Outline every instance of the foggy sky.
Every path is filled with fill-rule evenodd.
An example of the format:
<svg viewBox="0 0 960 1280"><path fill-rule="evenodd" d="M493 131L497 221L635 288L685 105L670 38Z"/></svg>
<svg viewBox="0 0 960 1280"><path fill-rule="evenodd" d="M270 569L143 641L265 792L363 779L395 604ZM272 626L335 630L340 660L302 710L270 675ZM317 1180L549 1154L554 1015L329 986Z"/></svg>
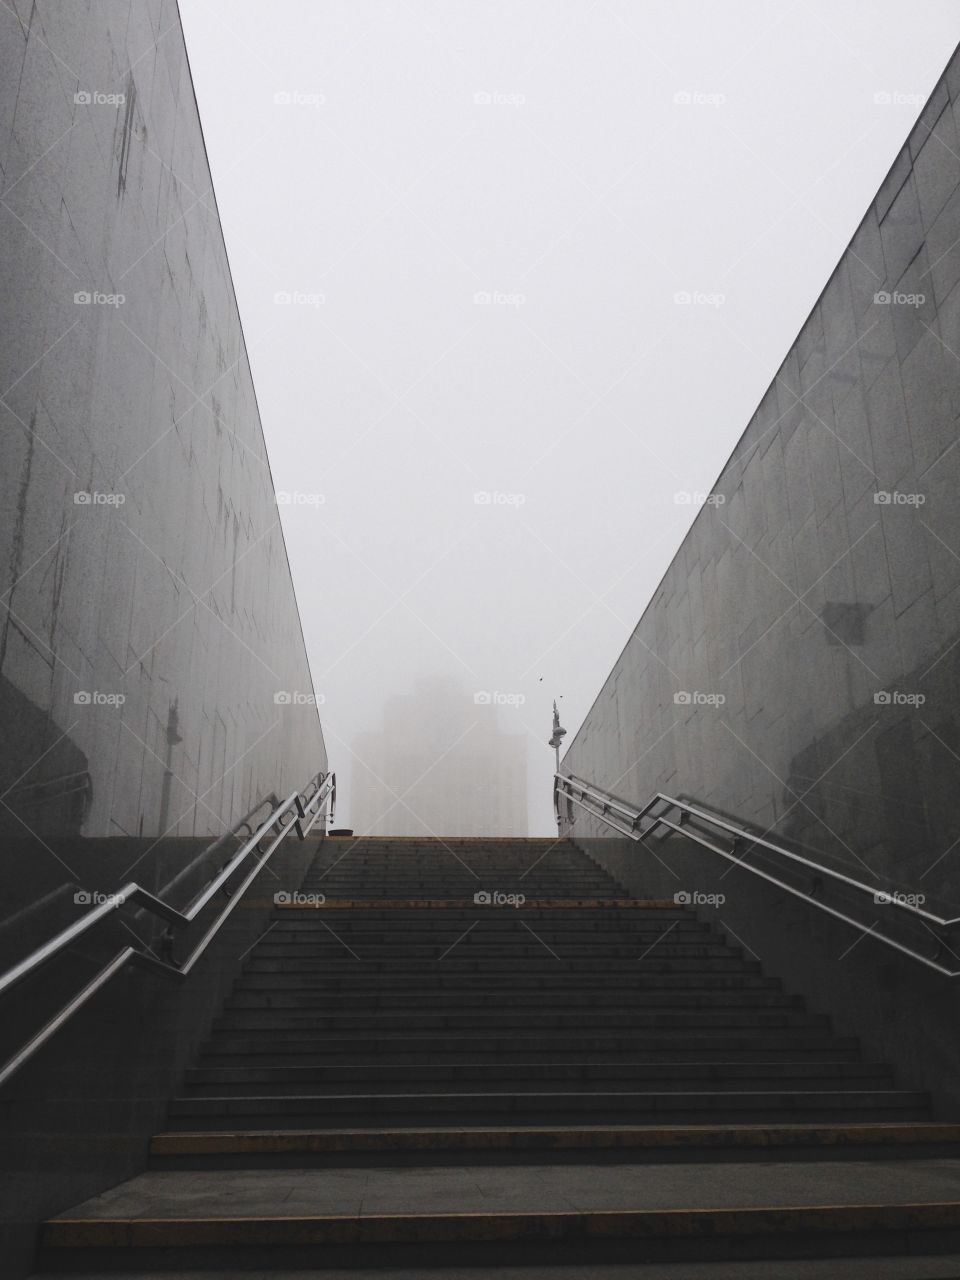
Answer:
<svg viewBox="0 0 960 1280"><path fill-rule="evenodd" d="M531 834L550 832L551 699L558 696L570 741L698 509L676 496L708 492L960 38L960 11L952 0L665 1L485 0L179 0L186 40L277 491L291 500L280 508L330 759L340 778L340 821L350 824L349 754L356 735L379 724L383 703L427 675L450 676L468 692L458 714L469 726L477 690L510 696L497 710L504 730L528 734ZM189 216L212 216L209 196Z"/></svg>

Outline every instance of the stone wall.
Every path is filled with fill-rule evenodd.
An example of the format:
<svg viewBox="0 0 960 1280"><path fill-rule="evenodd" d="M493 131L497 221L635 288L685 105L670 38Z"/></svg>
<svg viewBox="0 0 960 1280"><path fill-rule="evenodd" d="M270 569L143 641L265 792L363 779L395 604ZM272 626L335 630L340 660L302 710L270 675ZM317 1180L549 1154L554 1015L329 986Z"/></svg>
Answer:
<svg viewBox="0 0 960 1280"><path fill-rule="evenodd" d="M689 798L866 875L955 906L960 898L960 790L955 786L960 759L960 450L956 446L960 408L960 59L955 55L750 422L565 756L561 768L642 802L659 790ZM600 835L598 824L580 816L575 829L582 836Z"/></svg>
<svg viewBox="0 0 960 1280"><path fill-rule="evenodd" d="M132 877L157 890L174 885L179 906L206 876L202 850L264 800L302 786L327 763L273 486L176 5L172 0L16 0L0 9L0 718L0 969L88 908L84 894L108 892ZM162 1125L166 1100L235 977L238 958L263 929L275 887L296 887L311 849L289 840L185 987L128 968L0 1093L4 1142L0 1242L6 1275L27 1272L39 1220L143 1168L150 1134ZM155 942L145 919L127 913L109 930L88 939L4 1001L0 1053L4 1058L135 932Z"/></svg>
<svg viewBox="0 0 960 1280"><path fill-rule="evenodd" d="M3 834L31 861L31 876L3 882L5 911L36 900L67 874L47 845L97 888L97 865L83 854L88 839L217 836L266 794L299 786L326 761L316 707L302 698L278 704L276 694L313 694L263 435L175 3L141 0L134 4L21 4L3 15L0 120L2 296L0 522L0 711L6 731L0 753Z"/></svg>

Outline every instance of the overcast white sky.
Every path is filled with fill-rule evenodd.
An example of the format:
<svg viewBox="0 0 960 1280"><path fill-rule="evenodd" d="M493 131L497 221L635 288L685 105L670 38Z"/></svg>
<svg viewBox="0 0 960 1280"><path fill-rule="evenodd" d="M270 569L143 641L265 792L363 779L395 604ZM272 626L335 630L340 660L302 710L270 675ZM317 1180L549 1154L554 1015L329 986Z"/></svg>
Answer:
<svg viewBox="0 0 960 1280"><path fill-rule="evenodd" d="M477 689L523 696L525 703L500 709L502 727L529 735L532 833L550 833L550 700L557 695L572 738L696 512L674 495L709 490L960 38L960 5L943 0L415 0L180 0L187 45L277 491L324 499L283 507L283 522L332 766L339 771L342 821L350 823L350 746L357 731L377 725L383 700L433 671L463 679L465 724ZM678 306L678 291L724 298Z"/></svg>

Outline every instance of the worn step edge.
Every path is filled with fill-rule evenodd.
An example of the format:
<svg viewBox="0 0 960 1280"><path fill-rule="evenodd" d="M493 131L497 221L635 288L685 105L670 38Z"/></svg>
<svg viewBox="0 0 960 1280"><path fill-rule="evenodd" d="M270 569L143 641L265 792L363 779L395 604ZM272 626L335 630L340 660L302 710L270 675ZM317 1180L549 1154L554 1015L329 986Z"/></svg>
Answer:
<svg viewBox="0 0 960 1280"><path fill-rule="evenodd" d="M901 1106L917 1108L929 1106L929 1096L923 1091L892 1089L832 1089L816 1090L781 1088L777 1089L711 1090L583 1090L495 1091L363 1093L262 1094L241 1095L175 1096L170 1103L171 1114L200 1114L221 1109L230 1115L258 1109L287 1113L297 1106L317 1107L352 1104L354 1109L365 1104L376 1110L426 1104L449 1111L456 1103L475 1108L525 1104L535 1110L551 1105L610 1107L614 1105L657 1108L679 1111L720 1105L729 1110L753 1105L782 1108L819 1105L824 1108Z"/></svg>
<svg viewBox="0 0 960 1280"><path fill-rule="evenodd" d="M42 1226L42 1245L46 1248L178 1248L210 1246L456 1242L598 1238L673 1238L769 1235L787 1233L879 1232L960 1229L960 1201L900 1204L785 1206L754 1208L625 1210L418 1214L331 1215L327 1216L104 1219L52 1219Z"/></svg>
<svg viewBox="0 0 960 1280"><path fill-rule="evenodd" d="M891 1078L891 1068L885 1063L822 1063L818 1062L736 1063L727 1062L701 1063L674 1062L648 1063L602 1061L594 1063L585 1062L439 1063L409 1065L352 1063L309 1065L296 1064L274 1067L230 1066L189 1068L185 1078L187 1084L214 1083L251 1083L261 1076L265 1083L306 1081L331 1076L356 1083L358 1078L351 1072L363 1072L374 1081L393 1079L398 1070L406 1070L420 1082L431 1081L445 1082L473 1076L482 1081L497 1079L519 1081L528 1075L542 1081L553 1077L562 1080L593 1076L600 1079L628 1076L638 1080L706 1080L712 1083L725 1080L783 1079L814 1079Z"/></svg>
<svg viewBox="0 0 960 1280"><path fill-rule="evenodd" d="M464 898L428 898L418 897L370 898L335 898L331 896L325 903L275 902L276 909L284 911L322 911L352 909L439 909L450 908L463 910L480 905L486 911L518 911L512 904L465 904ZM677 904L671 900L638 900L618 898L562 897L526 898L523 910L536 909L649 909L678 911Z"/></svg>
<svg viewBox="0 0 960 1280"><path fill-rule="evenodd" d="M511 1149L604 1149L773 1148L858 1145L932 1145L960 1143L960 1124L931 1122L824 1125L634 1126L591 1126L510 1128L498 1127L459 1128L302 1130L168 1131L154 1135L149 1149L152 1156L365 1152L455 1149L474 1150Z"/></svg>

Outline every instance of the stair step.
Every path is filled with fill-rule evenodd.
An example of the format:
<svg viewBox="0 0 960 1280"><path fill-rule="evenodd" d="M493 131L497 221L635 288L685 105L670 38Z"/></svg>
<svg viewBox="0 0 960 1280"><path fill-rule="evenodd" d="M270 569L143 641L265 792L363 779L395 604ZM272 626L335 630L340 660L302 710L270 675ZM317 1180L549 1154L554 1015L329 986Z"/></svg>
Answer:
<svg viewBox="0 0 960 1280"><path fill-rule="evenodd" d="M676 1010L773 1010L802 1009L801 998L773 990L657 990L644 986L608 989L573 986L567 989L518 988L508 997L511 1011L530 1009L541 1011L553 1007L571 1008L582 1006L594 1010L608 1006L620 1009L629 998L631 1012L661 1008ZM445 1009L462 1009L466 1001L474 1013L492 1008L501 1009L506 998L502 990L471 989L467 992L417 987L405 990L373 992L318 990L237 989L225 1002L226 1010L328 1010L332 1012L378 1010L408 1010L414 1015Z"/></svg>
<svg viewBox="0 0 960 1280"><path fill-rule="evenodd" d="M273 929L280 934L296 933L306 935L318 932L318 922L326 918L334 920L336 929L358 933L389 934L422 933L438 934L455 933L470 924L487 941L510 940L517 930L538 925L539 930L565 936L601 934L611 938L643 936L652 940L671 934L676 938L716 936L705 922L694 919L667 922L624 912L617 908L534 908L529 911L515 907L491 909L446 906L433 908L412 906L405 907L352 907L337 911L322 907L283 908Z"/></svg>
<svg viewBox="0 0 960 1280"><path fill-rule="evenodd" d="M760 1068L751 1074L734 1075L702 1069L697 1074L686 1074L678 1065L630 1064L620 1068L546 1067L523 1068L501 1065L497 1071L440 1068L424 1073L413 1067L379 1067L357 1063L341 1069L300 1067L294 1068L246 1068L194 1069L185 1081L183 1097L299 1096L316 1090L325 1094L353 1094L360 1086L383 1093L450 1094L473 1090L485 1093L521 1093L533 1088L581 1088L596 1092L615 1091L638 1087L662 1093L685 1092L700 1085L716 1092L741 1092L748 1087L767 1093L795 1086L809 1092L832 1092L842 1088L891 1090L895 1085L889 1070L845 1074L811 1070L783 1073L769 1069L772 1064L756 1064Z"/></svg>
<svg viewBox="0 0 960 1280"><path fill-rule="evenodd" d="M413 1009L395 1012L379 1011L326 1013L320 1011L283 1009L253 1009L222 1014L215 1025L218 1030L262 1029L278 1033L296 1030L366 1030L374 1034L398 1029L445 1030L468 1030L476 1034L503 1033L509 1028L537 1028L543 1030L592 1027L683 1029L736 1028L828 1028L829 1020L823 1015L777 1010L759 1009L716 1011L710 1009L653 1011L643 1012L628 1008L547 1011L533 1009L517 1012L508 1008L431 1013Z"/></svg>
<svg viewBox="0 0 960 1280"><path fill-rule="evenodd" d="M648 974L637 969L572 975L548 971L535 974L450 973L434 967L417 975L367 974L329 974L323 966L313 973L265 972L248 967L235 986L234 992L270 991L349 992L375 994L402 991L422 993L429 991L494 992L525 990L548 991L557 990L596 991L618 989L645 991L780 991L780 981L755 974Z"/></svg>
<svg viewBox="0 0 960 1280"><path fill-rule="evenodd" d="M576 1112L604 1114L603 1123L614 1123L630 1114L648 1114L668 1123L708 1111L715 1119L747 1113L785 1120L807 1110L822 1115L864 1113L867 1120L898 1110L910 1113L907 1118L925 1119L929 1101L924 1093L906 1090L806 1090L782 1088L778 1090L673 1091L564 1091L325 1094L189 1097L175 1097L170 1106L171 1117L201 1117L207 1122L244 1116L304 1119L309 1117L341 1122L346 1114L370 1123L394 1116L436 1116L453 1113L458 1116L490 1115L539 1118L541 1123L555 1122Z"/></svg>
<svg viewBox="0 0 960 1280"><path fill-rule="evenodd" d="M238 1031L216 1026L209 1044L269 1045L273 1051L289 1050L299 1045L329 1046L330 1052L338 1051L338 1047L363 1046L399 1052L420 1051L436 1054L464 1049L475 1052L556 1053L566 1051L626 1052L644 1050L659 1054L683 1051L710 1053L738 1050L781 1052L819 1052L826 1049L856 1053L860 1044L855 1037L837 1036L821 1028L806 1026L731 1031L727 1028L698 1027L683 1029L657 1027L632 1035L617 1026L613 1032L585 1032L576 1025L557 1031L542 1029L535 1034L524 1034L522 1029L505 1034L470 1027L455 1034L437 1035L429 1029L413 1036L406 1025L399 1033L373 1034L362 1030L351 1035L319 1036L312 1028L303 1026L290 1027L280 1040L272 1025L257 1029L245 1024Z"/></svg>
<svg viewBox="0 0 960 1280"><path fill-rule="evenodd" d="M671 1152L703 1152L711 1150L733 1153L751 1151L782 1153L791 1150L849 1151L875 1148L884 1152L921 1147L960 1149L960 1124L897 1121L871 1124L697 1125L609 1125L442 1128L322 1129L313 1130L167 1131L154 1136L150 1149L153 1157L258 1155L291 1156L302 1154L415 1152L427 1157L447 1152L567 1150L593 1152L615 1149L649 1153L652 1160Z"/></svg>
<svg viewBox="0 0 960 1280"><path fill-rule="evenodd" d="M663 960L659 948L639 962L635 954L627 960L612 962L602 959L573 960L551 957L541 950L541 955L530 957L519 974L513 961L504 959L468 957L453 951L445 957L441 972L445 975L476 974L523 978L549 974L562 982L567 974L614 976L628 974L710 977L721 975L761 975L759 962L734 958L729 952L708 962L695 957ZM367 975L376 975L376 980L406 982L409 975L438 975L436 960L392 960L362 958L356 961L344 951L323 959L303 956L298 952L290 956L267 956L265 941L249 957L244 968L244 974L329 974L340 973L352 979L364 980ZM779 984L779 978L764 979Z"/></svg>
<svg viewBox="0 0 960 1280"><path fill-rule="evenodd" d="M305 885L294 899L274 904L283 909L281 919L308 920L317 914L349 911L352 918L388 918L402 912L411 919L432 920L439 910L449 916L462 915L482 920L538 917L544 919L572 920L580 918L619 919L631 924L641 922L651 927L672 924L676 927L708 929L708 925L692 915L686 918L675 915L676 906L654 908L647 903L606 895L536 895L526 892L519 904L476 904L472 893L465 899L463 895L403 894L395 898L376 890L350 897L333 895L320 885L313 892Z"/></svg>
<svg viewBox="0 0 960 1280"><path fill-rule="evenodd" d="M238 1259L266 1270L299 1247L303 1262L330 1266L380 1248L380 1261L442 1265L456 1256L471 1263L593 1260L606 1254L635 1262L667 1258L770 1257L797 1252L802 1240L804 1255L835 1256L837 1252L906 1253L955 1247L960 1224L956 1161L917 1160L908 1162L809 1162L766 1166L759 1182L756 1163L725 1163L720 1181L715 1163L673 1165L653 1180L647 1164L594 1167L588 1183L564 1165L446 1167L432 1171L398 1168L367 1169L360 1185L353 1169L222 1170L214 1187L205 1171L149 1171L44 1224L41 1240L45 1264L73 1249L96 1265L96 1250L114 1250L113 1259L196 1255Z"/></svg>
<svg viewBox="0 0 960 1280"><path fill-rule="evenodd" d="M191 1088L226 1086L239 1088L255 1084L290 1085L343 1082L355 1086L363 1082L382 1083L405 1081L418 1083L480 1081L487 1089L500 1080L515 1085L523 1080L541 1083L580 1081L613 1081L656 1082L658 1088L680 1087L691 1081L708 1081L715 1085L752 1081L799 1080L816 1087L839 1081L890 1081L891 1071L885 1064L807 1062L763 1063L639 1063L623 1062L519 1063L496 1063L422 1064L352 1064L318 1066L253 1067L249 1066L192 1068L186 1074L186 1084Z"/></svg>
<svg viewBox="0 0 960 1280"><path fill-rule="evenodd" d="M208 1041L199 1058L204 1065L233 1065L239 1057L255 1065L321 1065L347 1062L413 1065L441 1061L446 1065L475 1062L479 1056L507 1064L539 1059L552 1063L608 1060L610 1054L626 1055L625 1060L645 1064L668 1062L714 1062L728 1060L749 1063L790 1061L803 1053L818 1061L857 1062L858 1052L856 1040L815 1036L737 1036L663 1036L657 1033L640 1037L550 1037L491 1039L476 1037L457 1038L413 1037L317 1037L299 1033L280 1042L271 1034L253 1035L221 1034Z"/></svg>
<svg viewBox="0 0 960 1280"><path fill-rule="evenodd" d="M367 939L360 943L353 939L363 950L351 956L350 941L330 933L325 937L307 936L287 938L282 942L264 942L262 954L269 959L302 958L342 960L345 955L357 963L382 960L402 962L443 959L444 964L456 953L459 960L509 960L515 967L551 954L544 940L525 942L521 939L498 945L468 937L455 940L452 949L449 943L433 942L395 942L389 945ZM635 940L629 945L608 945L559 942L560 951L553 950L554 960L578 963L584 959L630 960L639 965L647 963L646 948L641 940ZM658 963L670 959L724 960L739 961L742 957L741 949L720 944L703 943L679 944L655 943Z"/></svg>

